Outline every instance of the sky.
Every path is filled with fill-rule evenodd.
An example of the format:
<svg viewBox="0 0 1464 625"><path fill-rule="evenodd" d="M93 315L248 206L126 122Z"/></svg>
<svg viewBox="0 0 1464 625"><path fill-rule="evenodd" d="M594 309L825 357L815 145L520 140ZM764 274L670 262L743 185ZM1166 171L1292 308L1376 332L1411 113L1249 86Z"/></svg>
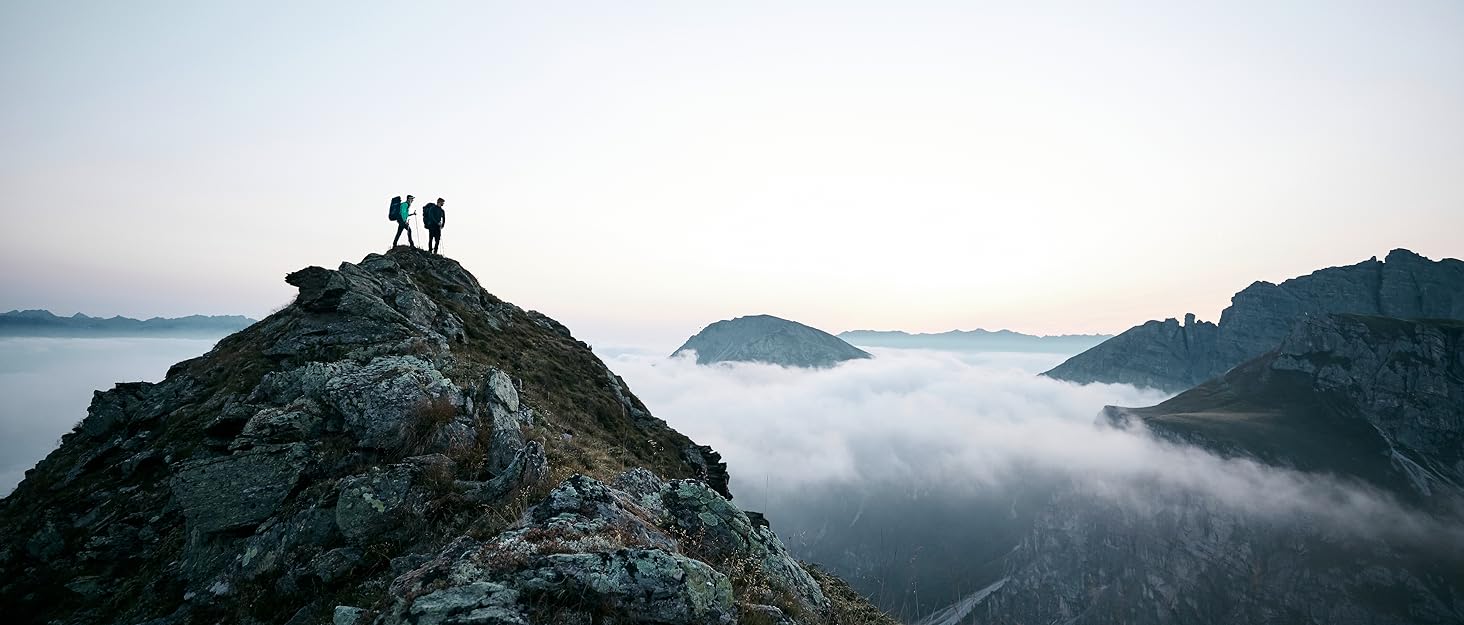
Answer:
<svg viewBox="0 0 1464 625"><path fill-rule="evenodd" d="M592 343L675 345L713 320L770 313L830 330L1008 328L1032 333L1117 332L1144 320L1195 314L1214 321L1235 290L1408 248L1432 258L1464 256L1464 7L1459 2L848 2L220 3L0 2L0 77L9 95L0 106L0 179L12 220L0 257L0 309L37 308L102 315L268 314L294 296L282 276L306 265L332 266L386 250L395 227L381 215L391 195L448 198L442 252L462 262L494 294L561 320Z"/></svg>

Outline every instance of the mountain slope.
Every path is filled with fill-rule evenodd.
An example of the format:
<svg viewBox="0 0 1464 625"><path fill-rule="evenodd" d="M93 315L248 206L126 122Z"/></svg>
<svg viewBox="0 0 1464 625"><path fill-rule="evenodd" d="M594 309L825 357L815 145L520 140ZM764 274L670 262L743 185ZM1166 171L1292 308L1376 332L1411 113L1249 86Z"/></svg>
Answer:
<svg viewBox="0 0 1464 625"><path fill-rule="evenodd" d="M1392 521L1357 518L1352 532L1314 521L1310 515L1269 517L1246 514L1198 493L1149 492L1146 510L1070 490L1057 497L1008 560L1007 582L981 607L990 623L1068 622L1073 623L1457 623L1464 619L1464 507L1464 327L1464 322L1406 320L1348 315L1304 318L1276 350L1234 369L1227 374L1148 409L1105 409L1106 423L1141 423L1160 438L1353 486L1354 491L1374 493L1417 520L1426 518L1442 529L1406 539Z"/></svg>
<svg viewBox="0 0 1464 625"><path fill-rule="evenodd" d="M698 364L735 361L761 362L793 367L828 367L847 360L870 358L869 354L828 333L805 325L768 315L753 315L715 322L689 339L671 355L695 351Z"/></svg>
<svg viewBox="0 0 1464 625"><path fill-rule="evenodd" d="M1190 388L1275 348L1298 319L1331 313L1358 314L1402 318L1464 319L1464 262L1454 259L1432 261L1404 249L1392 250L1383 262L1373 259L1350 266L1327 268L1277 284L1257 282L1234 295L1231 305L1223 311L1219 323L1196 322L1190 314L1183 325L1173 320L1146 322L1066 361L1043 375L1075 382L1127 383L1175 392Z"/></svg>
<svg viewBox="0 0 1464 625"><path fill-rule="evenodd" d="M726 471L715 452L695 444L652 415L612 372L556 321L492 297L454 261L400 247L333 271L311 266L286 277L301 292L291 305L221 342L207 355L175 365L161 383L125 383L95 396L87 415L0 505L0 598L9 622L122 623L445 623L616 622L702 623L753 615L790 615L797 623L819 623L865 605L843 592L833 594L790 556L769 529L728 502Z"/></svg>

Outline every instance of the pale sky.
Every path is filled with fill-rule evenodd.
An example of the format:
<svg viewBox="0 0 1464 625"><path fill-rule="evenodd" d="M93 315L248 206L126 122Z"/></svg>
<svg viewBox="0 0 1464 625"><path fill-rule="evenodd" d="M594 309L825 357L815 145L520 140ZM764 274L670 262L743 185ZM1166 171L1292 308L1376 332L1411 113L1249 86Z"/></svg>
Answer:
<svg viewBox="0 0 1464 625"><path fill-rule="evenodd" d="M772 313L830 330L1004 328L1035 333L1116 332L1145 320L1193 313L1213 321L1232 293L1257 279L1276 280L1406 247L1432 258L1464 256L1464 2L655 2L410 3L12 2L1 3L0 187L8 198L8 239L0 251L0 309L37 308L105 315L266 314L293 297L283 274L312 263L330 267L387 248L395 227L382 216L391 195L449 199L443 246L498 296L558 318L591 343L675 345L711 321L745 314Z"/></svg>

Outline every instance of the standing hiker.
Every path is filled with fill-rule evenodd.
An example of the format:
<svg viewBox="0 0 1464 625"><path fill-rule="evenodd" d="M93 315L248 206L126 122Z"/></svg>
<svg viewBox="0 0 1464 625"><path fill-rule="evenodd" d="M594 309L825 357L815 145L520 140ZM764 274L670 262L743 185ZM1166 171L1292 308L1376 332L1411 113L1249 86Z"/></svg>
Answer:
<svg viewBox="0 0 1464 625"><path fill-rule="evenodd" d="M437 253L440 246L441 231L445 226L445 200L439 197L435 203L428 203L423 208L423 218L424 224L429 233L428 252Z"/></svg>
<svg viewBox="0 0 1464 625"><path fill-rule="evenodd" d="M393 247L397 246L401 235L404 230L407 233L410 247L415 248L411 230L408 221L411 214L409 211L410 205L414 198L412 195L407 195L404 202L400 196L394 197L391 202L389 212L389 219L398 223L398 228L392 244Z"/></svg>

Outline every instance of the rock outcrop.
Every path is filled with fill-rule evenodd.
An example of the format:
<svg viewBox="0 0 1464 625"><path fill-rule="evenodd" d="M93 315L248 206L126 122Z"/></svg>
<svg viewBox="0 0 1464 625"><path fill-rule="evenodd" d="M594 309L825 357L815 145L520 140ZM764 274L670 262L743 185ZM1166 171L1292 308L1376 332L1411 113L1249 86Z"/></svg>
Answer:
<svg viewBox="0 0 1464 625"><path fill-rule="evenodd" d="M1347 488L1391 502L1412 520L1429 519L1439 528L1409 536L1385 519L1347 519L1358 528L1344 532L1334 524L1310 522L1305 514L1256 516L1197 492L1147 492L1145 506L1132 506L1073 490L1060 493L1011 555L1002 585L974 610L990 623L1398 623L1464 623L1464 519L1464 410L1464 322L1404 320L1344 314L1302 318L1278 349L1152 408L1106 408L1101 423L1144 427L1157 436L1232 457L1352 485Z"/></svg>
<svg viewBox="0 0 1464 625"><path fill-rule="evenodd" d="M848 360L870 358L871 355L826 332L795 322L767 315L753 315L715 322L689 339L673 353L673 357L688 351L695 352L698 364L736 361L768 363L791 367L829 367Z"/></svg>
<svg viewBox="0 0 1464 625"><path fill-rule="evenodd" d="M560 323L496 299L454 261L402 248L335 269L307 268L286 277L301 292L288 307L228 338L200 358L176 364L161 383L126 383L96 394L86 416L0 505L0 599L8 623L187 625L195 623L317 624L727 623L746 618L757 622L822 623L866 605L791 558L773 532L730 503L726 470L714 450L694 443L652 415L618 378Z"/></svg>
<svg viewBox="0 0 1464 625"><path fill-rule="evenodd" d="M1277 284L1257 282L1234 295L1231 305L1222 312L1219 323L1196 322L1191 313L1182 324L1173 319L1147 322L1073 357L1043 375L1080 383L1127 383L1176 393L1225 373L1229 369L1276 348L1297 320L1331 313L1356 314L1411 319L1464 319L1464 262L1454 259L1432 261L1402 248L1389 253L1384 261L1373 259L1350 266L1327 268Z"/></svg>

